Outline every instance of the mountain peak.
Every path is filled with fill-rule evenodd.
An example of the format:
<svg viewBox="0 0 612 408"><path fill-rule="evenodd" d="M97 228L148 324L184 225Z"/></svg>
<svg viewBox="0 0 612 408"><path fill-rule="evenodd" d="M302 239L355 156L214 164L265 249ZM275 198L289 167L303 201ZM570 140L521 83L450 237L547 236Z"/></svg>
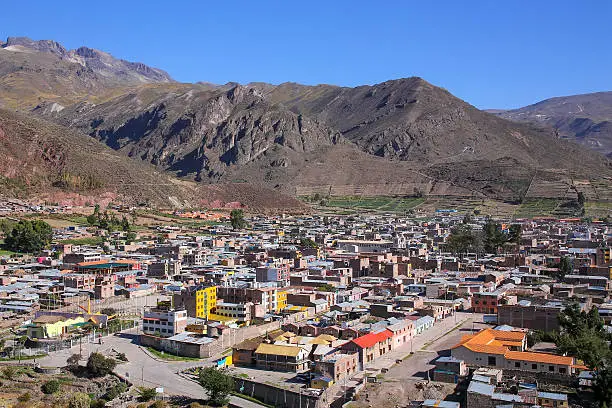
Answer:
<svg viewBox="0 0 612 408"><path fill-rule="evenodd" d="M59 59L79 64L106 78L116 78L119 82L138 84L142 83L175 82L168 73L159 69L150 67L140 62L132 62L117 58L106 52L84 46L69 51L59 43L52 40L33 40L27 37L8 37L5 43L0 44L1 48L11 51L19 51L29 53L48 53L56 55Z"/></svg>

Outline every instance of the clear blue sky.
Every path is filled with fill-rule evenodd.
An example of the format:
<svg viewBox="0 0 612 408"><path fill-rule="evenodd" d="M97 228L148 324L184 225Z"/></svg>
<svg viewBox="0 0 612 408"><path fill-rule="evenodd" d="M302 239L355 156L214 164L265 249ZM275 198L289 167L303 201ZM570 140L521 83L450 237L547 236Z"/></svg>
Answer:
<svg viewBox="0 0 612 408"><path fill-rule="evenodd" d="M94 1L20 1L3 2L0 12L0 36L28 36L34 39L55 39L71 49L84 45L106 51L118 57L141 62L164 69L181 82L207 81L217 83L263 81L273 83L291 81L309 84L325 83L349 86L375 83L400 77L419 76L481 108L509 108L523 106L551 96L612 90L612 0L551 0L509 1L495 0L347 1L341 0L271 1L261 0L239 1L156 1L116 0Z"/></svg>

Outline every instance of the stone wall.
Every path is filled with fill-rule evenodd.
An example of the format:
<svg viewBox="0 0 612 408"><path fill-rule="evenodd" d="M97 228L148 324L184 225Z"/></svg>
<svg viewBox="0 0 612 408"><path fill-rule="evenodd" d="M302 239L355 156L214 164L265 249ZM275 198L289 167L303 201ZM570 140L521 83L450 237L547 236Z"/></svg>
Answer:
<svg viewBox="0 0 612 408"><path fill-rule="evenodd" d="M235 388L236 392L255 398L267 404L272 405L278 408L295 408L299 407L306 408L323 408L327 406L324 400L318 396L300 393L266 384L256 382L246 379L235 377Z"/></svg>

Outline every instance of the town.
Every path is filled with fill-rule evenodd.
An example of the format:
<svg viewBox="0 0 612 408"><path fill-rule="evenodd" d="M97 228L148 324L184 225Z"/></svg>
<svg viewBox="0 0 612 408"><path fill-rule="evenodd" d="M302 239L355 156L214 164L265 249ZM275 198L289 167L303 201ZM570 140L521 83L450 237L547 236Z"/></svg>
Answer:
<svg viewBox="0 0 612 408"><path fill-rule="evenodd" d="M88 371L83 386L95 406L133 406L150 400L159 405L184 401L246 407L368 407L379 403L400 407L560 407L596 405L600 394L610 392L609 344L612 322L610 241L612 233L608 224L600 220L540 218L505 220L472 213L443 210L422 218L372 213L341 215L332 213L262 216L240 210L144 213L121 207L88 207L82 215L63 210L6 205L2 226L5 248L2 254L0 298L3 385L14 388L15 401L28 402L34 391L18 388L25 375L49 377L42 390L54 383L53 374L75 375ZM89 383L96 377L107 378L93 387Z"/></svg>

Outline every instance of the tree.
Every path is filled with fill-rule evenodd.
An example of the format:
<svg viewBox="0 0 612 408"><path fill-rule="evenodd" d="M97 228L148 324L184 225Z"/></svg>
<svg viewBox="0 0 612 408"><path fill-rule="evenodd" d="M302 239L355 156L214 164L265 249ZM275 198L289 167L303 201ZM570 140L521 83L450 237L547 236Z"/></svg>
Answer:
<svg viewBox="0 0 612 408"><path fill-rule="evenodd" d="M507 239L506 235L503 232L500 224L495 222L489 217L483 227L483 232L484 236L483 240L484 244L484 248L487 253L497 254L500 247L501 247L506 243Z"/></svg>
<svg viewBox="0 0 612 408"><path fill-rule="evenodd" d="M558 267L558 271L557 276L558 279L562 279L567 275L572 274L574 268L572 259L568 258L570 257L561 257Z"/></svg>
<svg viewBox="0 0 612 408"><path fill-rule="evenodd" d="M584 362L590 369L594 370L606 364L606 361L612 358L612 354L607 343L607 334L604 328L604 323L596 307L591 308L588 312L581 310L577 303L573 303L565 308L559 315L559 321L562 331L557 338L556 344L560 353L574 356Z"/></svg>
<svg viewBox="0 0 612 408"><path fill-rule="evenodd" d="M72 393L71 396L68 401L68 408L90 408L91 400L89 397L89 395L81 392L75 392L77 393Z"/></svg>
<svg viewBox="0 0 612 408"><path fill-rule="evenodd" d="M334 292L336 291L336 287L328 283L327 283L318 287L318 290L324 292Z"/></svg>
<svg viewBox="0 0 612 408"><path fill-rule="evenodd" d="M319 247L317 243L311 239L309 238L301 238L300 240L300 244L302 247L313 248L317 248Z"/></svg>
<svg viewBox="0 0 612 408"><path fill-rule="evenodd" d="M127 232L131 231L131 227L129 222L125 215L123 217L122 215L121 226L122 231Z"/></svg>
<svg viewBox="0 0 612 408"><path fill-rule="evenodd" d="M595 374L595 378L592 386L594 393L596 401L598 401L601 407L612 407L612 360L608 360L605 365L604 365L597 370Z"/></svg>
<svg viewBox="0 0 612 408"><path fill-rule="evenodd" d="M97 352L91 354L87 362L87 370L91 376L96 377L101 377L109 374L113 371L117 364L115 360L111 358L108 358Z"/></svg>
<svg viewBox="0 0 612 408"><path fill-rule="evenodd" d="M200 370L199 379L199 383L205 390L208 393L210 402L216 405L223 405L227 403L229 394L234 390L234 381L232 377L221 371L213 367L208 367Z"/></svg>
<svg viewBox="0 0 612 408"><path fill-rule="evenodd" d="M462 255L468 252L473 252L480 253L482 248L482 243L480 235L474 232L468 223L461 223L452 228L446 244L448 250L455 255Z"/></svg>
<svg viewBox="0 0 612 408"><path fill-rule="evenodd" d="M8 249L18 252L38 253L38 252L50 244L53 237L53 232L51 226L46 222L39 220L20 220L13 228L5 239L5 243Z"/></svg>
<svg viewBox="0 0 612 408"><path fill-rule="evenodd" d="M231 225L234 230L238 230L246 228L247 224L244 218L244 214L243 210L239 209L235 209L231 211L230 216L230 221Z"/></svg>
<svg viewBox="0 0 612 408"><path fill-rule="evenodd" d="M151 400L155 398L157 394L157 392L155 388L142 387L139 387L137 391L139 396L139 400L143 402L146 402Z"/></svg>
<svg viewBox="0 0 612 408"><path fill-rule="evenodd" d="M54 394L60 391L61 387L60 381L56 380L50 380L43 384L41 388L44 394Z"/></svg>
<svg viewBox="0 0 612 408"><path fill-rule="evenodd" d="M519 244L520 242L522 231L522 225L518 224L512 224L509 229L508 238L508 242L514 243L515 244Z"/></svg>

